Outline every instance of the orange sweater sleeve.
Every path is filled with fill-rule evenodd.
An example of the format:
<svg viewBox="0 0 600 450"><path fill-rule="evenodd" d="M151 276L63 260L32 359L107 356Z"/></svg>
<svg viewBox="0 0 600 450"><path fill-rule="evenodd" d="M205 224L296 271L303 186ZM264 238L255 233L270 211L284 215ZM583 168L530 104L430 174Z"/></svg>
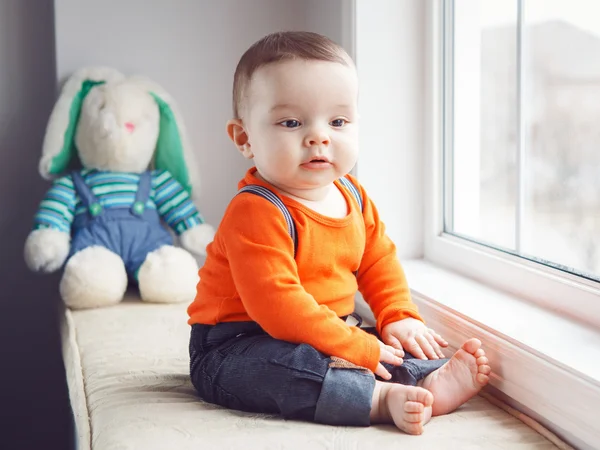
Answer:
<svg viewBox="0 0 600 450"><path fill-rule="evenodd" d="M375 371L379 360L379 345L376 338L360 329L346 324L327 306L320 304L302 287L293 254L293 243L288 233L286 224L282 214L274 205L257 196L249 194L234 198L223 218L221 225L223 229L223 247L230 265L232 276L242 302L249 316L274 338L296 343L306 343L325 354L342 358L359 366Z"/></svg>
<svg viewBox="0 0 600 450"><path fill-rule="evenodd" d="M410 317L423 321L416 306L412 301L406 277L396 254L396 247L386 233L384 224L380 219L377 209L357 180L352 178L353 183L360 189L364 204L363 216L365 221L366 237L365 251L358 272L358 286L361 293L373 312L377 322L377 330L380 334L383 327L390 323Z"/></svg>

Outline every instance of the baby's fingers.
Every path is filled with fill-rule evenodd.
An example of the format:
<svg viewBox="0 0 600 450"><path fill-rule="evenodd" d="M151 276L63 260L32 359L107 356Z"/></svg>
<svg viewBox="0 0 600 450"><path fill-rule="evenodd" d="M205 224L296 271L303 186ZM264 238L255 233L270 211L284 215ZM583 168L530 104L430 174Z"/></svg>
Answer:
<svg viewBox="0 0 600 450"><path fill-rule="evenodd" d="M379 363L375 371L375 374L379 376L383 379L385 380L389 380L391 379L391 375L384 366L380 363Z"/></svg>
<svg viewBox="0 0 600 450"><path fill-rule="evenodd" d="M437 333L432 329L429 329L429 331L438 345L439 345L442 347L446 347L449 345L447 341L445 340Z"/></svg>
<svg viewBox="0 0 600 450"><path fill-rule="evenodd" d="M430 333L426 333L425 336L431 346L436 354L439 358L445 358L445 356L442 351L440 347L433 337Z"/></svg>
<svg viewBox="0 0 600 450"><path fill-rule="evenodd" d="M398 339L394 336L390 334L390 335L387 336L386 342L396 350L395 354L400 357L404 357L404 352L402 346L402 345Z"/></svg>
<svg viewBox="0 0 600 450"><path fill-rule="evenodd" d="M425 355L427 359L435 360L439 359L438 355L437 354L432 346L424 335L416 335L415 339L421 348Z"/></svg>
<svg viewBox="0 0 600 450"><path fill-rule="evenodd" d="M427 359L427 358L421 347L417 342L414 337L413 338L409 338L406 342L404 342L403 346L407 352L411 353L413 356L419 359Z"/></svg>
<svg viewBox="0 0 600 450"><path fill-rule="evenodd" d="M382 352L384 350L389 352L393 355L397 356L401 358L404 357L404 352L402 349L402 347L400 343L400 348L395 348L394 346L390 345L387 344L379 340L379 345Z"/></svg>
<svg viewBox="0 0 600 450"><path fill-rule="evenodd" d="M401 365L403 362L402 358L401 358L395 354L395 349L389 346L385 346L381 348L379 361L394 365Z"/></svg>

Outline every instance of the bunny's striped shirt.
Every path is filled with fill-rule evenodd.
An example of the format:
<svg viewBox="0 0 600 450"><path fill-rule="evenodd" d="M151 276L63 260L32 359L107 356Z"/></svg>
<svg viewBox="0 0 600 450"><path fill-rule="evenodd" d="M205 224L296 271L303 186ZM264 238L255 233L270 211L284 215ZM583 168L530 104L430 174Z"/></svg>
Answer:
<svg viewBox="0 0 600 450"><path fill-rule="evenodd" d="M152 174L152 186L149 199L146 204L147 208L157 209L162 219L178 234L196 225L204 223L204 220L195 207L189 195L177 181L173 178L169 172L154 170ZM52 228L70 233L73 220L76 215L87 212L76 192L71 174L67 175L54 181L41 203L34 219L33 229ZM84 170L80 173L104 209L124 207L130 207L134 203L139 181L141 175L134 173L123 173L105 172L94 170Z"/></svg>

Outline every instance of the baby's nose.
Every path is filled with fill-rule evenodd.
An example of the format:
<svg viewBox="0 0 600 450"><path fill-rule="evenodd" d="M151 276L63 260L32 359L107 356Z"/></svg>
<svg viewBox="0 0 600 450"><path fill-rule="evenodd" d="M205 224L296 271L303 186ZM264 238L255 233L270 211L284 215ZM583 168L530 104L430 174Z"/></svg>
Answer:
<svg viewBox="0 0 600 450"><path fill-rule="evenodd" d="M329 145L330 141L329 137L327 133L321 132L310 133L310 134L306 136L305 141L305 145L309 147L323 145Z"/></svg>
<svg viewBox="0 0 600 450"><path fill-rule="evenodd" d="M135 129L135 125L131 122L126 122L124 125L126 129L129 133L132 133Z"/></svg>

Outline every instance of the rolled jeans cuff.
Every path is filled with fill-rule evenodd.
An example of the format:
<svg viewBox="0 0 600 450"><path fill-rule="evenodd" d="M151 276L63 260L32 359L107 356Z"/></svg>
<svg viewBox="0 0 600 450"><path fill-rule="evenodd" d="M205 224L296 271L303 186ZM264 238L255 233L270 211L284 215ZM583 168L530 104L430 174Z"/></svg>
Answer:
<svg viewBox="0 0 600 450"><path fill-rule="evenodd" d="M314 420L320 423L331 425L354 426L369 426L373 392L375 387L375 378L373 374L365 370L353 369L329 368L324 378L321 390L316 406Z"/></svg>

